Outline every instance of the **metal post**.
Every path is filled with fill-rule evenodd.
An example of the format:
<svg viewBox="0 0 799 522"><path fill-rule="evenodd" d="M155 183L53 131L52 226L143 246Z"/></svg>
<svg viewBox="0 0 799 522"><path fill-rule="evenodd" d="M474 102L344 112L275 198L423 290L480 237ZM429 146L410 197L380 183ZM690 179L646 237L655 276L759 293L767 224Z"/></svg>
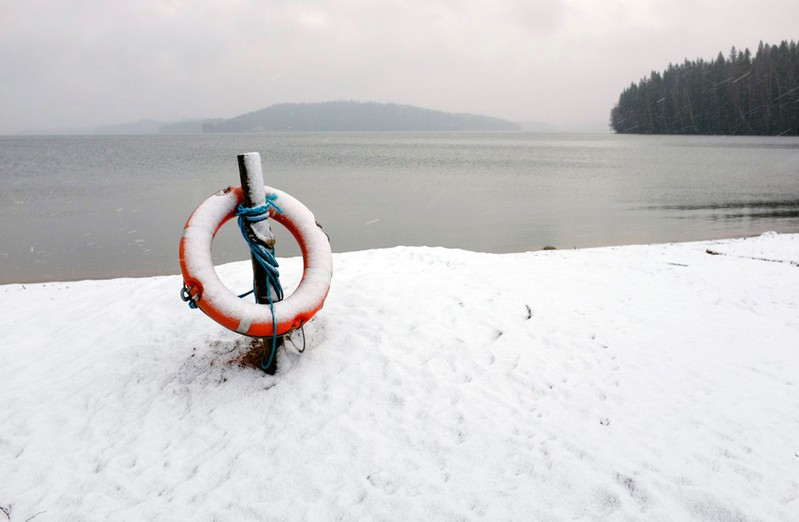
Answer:
<svg viewBox="0 0 799 522"><path fill-rule="evenodd" d="M251 208L263 205L266 201L266 196L260 154L255 152L237 155L244 205ZM268 304L268 295L266 271L251 253L253 273L253 286L256 302L260 304ZM253 223L252 231L257 239L271 248L275 245L275 239L268 220ZM272 338L262 338L263 348L267 353L271 353L272 347ZM265 369L266 373L273 375L277 369L276 361L277 357L274 357L269 367ZM277 293L274 288L270 290L273 301L277 300ZM283 342L282 336L277 338L277 347L282 346Z"/></svg>

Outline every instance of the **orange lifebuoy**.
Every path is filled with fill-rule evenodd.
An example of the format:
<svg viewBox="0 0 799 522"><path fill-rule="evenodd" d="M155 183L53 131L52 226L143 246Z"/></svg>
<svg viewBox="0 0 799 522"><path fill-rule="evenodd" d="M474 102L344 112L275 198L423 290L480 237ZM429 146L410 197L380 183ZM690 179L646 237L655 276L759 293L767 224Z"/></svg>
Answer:
<svg viewBox="0 0 799 522"><path fill-rule="evenodd" d="M270 217L285 227L298 242L303 258L303 276L296 290L282 301L274 303L274 319L269 305L253 303L239 298L222 283L214 269L211 251L212 241L220 227L235 215L236 208L243 200L242 187L229 187L214 194L199 205L187 220L180 243L180 262L187 298L195 302L200 309L222 326L242 334L254 337L270 337L282 335L301 326L313 317L323 305L329 291L332 272L332 254L328 238L316 222L313 214L300 202L288 194L266 186L266 194L277 194L276 202L283 213L270 211Z"/></svg>

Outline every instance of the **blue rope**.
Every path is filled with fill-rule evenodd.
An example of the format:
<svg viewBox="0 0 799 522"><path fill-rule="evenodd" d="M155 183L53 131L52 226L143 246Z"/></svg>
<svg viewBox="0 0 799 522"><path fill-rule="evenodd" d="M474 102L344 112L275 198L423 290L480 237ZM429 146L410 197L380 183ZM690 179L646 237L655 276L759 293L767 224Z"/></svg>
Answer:
<svg viewBox="0 0 799 522"><path fill-rule="evenodd" d="M270 367L275 357L277 345L277 324L274 309L274 302L283 300L283 290L279 280L279 273L277 269L279 265L275 256L274 249L267 246L257 238L252 229L252 224L268 219L270 209L282 214L282 210L273 202L277 197L276 193L268 195L264 204L256 207L245 207L243 203L238 205L236 213L240 230L253 255L260 265L264 268L266 275L267 300L269 304L273 322L272 348L269 360L265 365L263 353L261 364L263 371ZM272 288L275 292L275 298L272 297ZM243 297L252 292L247 292L239 297Z"/></svg>
<svg viewBox="0 0 799 522"><path fill-rule="evenodd" d="M191 309L197 309L198 305L196 301L200 297L196 296L192 296L190 292L190 287L186 286L185 281L180 294L182 300L188 304Z"/></svg>

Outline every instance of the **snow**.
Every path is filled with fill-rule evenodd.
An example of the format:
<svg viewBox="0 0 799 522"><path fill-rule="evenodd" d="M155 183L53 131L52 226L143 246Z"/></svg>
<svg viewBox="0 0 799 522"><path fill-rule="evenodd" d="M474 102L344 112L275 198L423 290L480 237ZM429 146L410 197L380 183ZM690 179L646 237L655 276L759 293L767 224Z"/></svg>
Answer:
<svg viewBox="0 0 799 522"><path fill-rule="evenodd" d="M280 353L275 377L236 364L248 342L180 301L181 276L0 286L0 507L10 521L91 520L700 520L799 520L799 235L771 235L737 240L496 255L438 248L408 247L335 254L336 273L326 305L306 327L308 349L301 355L291 345ZM247 289L251 277L249 261L216 267L226 286ZM302 277L301 258L281 259L281 277L289 288Z"/></svg>

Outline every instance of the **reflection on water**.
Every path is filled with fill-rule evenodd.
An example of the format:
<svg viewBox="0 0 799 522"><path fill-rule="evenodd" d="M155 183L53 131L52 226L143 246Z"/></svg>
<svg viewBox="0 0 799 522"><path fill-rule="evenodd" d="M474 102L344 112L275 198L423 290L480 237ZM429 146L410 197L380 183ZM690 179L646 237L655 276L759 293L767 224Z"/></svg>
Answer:
<svg viewBox="0 0 799 522"><path fill-rule="evenodd" d="M702 205L674 205L654 206L646 207L655 210L675 212L672 217L682 219L694 219L697 215L701 215L703 219L719 219L726 220L755 219L774 220L799 218L799 199L792 200L758 201L739 203L725 203Z"/></svg>
<svg viewBox="0 0 799 522"><path fill-rule="evenodd" d="M754 235L767 231L799 232L799 138L582 135L510 133L338 133L171 136L0 137L0 283L178 273L177 244L185 221L197 204L222 187L238 183L237 153L260 151L267 182L295 196L310 208L328 232L335 252L405 245L432 245L493 252L533 251L551 245L562 248L694 240ZM214 257L219 263L248 258L234 225L226 225L214 243ZM285 231L278 230L278 256L298 255L298 250Z"/></svg>

